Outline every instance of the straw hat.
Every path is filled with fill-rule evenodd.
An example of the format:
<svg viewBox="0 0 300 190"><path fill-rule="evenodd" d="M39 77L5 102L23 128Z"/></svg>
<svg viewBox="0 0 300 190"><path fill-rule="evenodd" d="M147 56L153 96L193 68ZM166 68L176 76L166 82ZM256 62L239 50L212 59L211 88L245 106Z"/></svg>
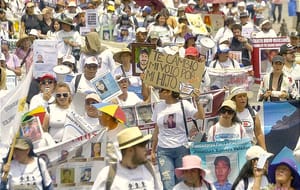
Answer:
<svg viewBox="0 0 300 190"><path fill-rule="evenodd" d="M251 146L247 151L246 154L246 158L247 160L251 160L257 158L258 158L262 155L266 155L267 157L268 158L272 156L273 156L273 154L268 152L261 147L257 145L253 145L255 146Z"/></svg>
<svg viewBox="0 0 300 190"><path fill-rule="evenodd" d="M121 58L121 55L124 53L129 53L131 57L132 53L131 50L128 48L122 48L121 51L118 52L114 54L113 59L118 62L120 62Z"/></svg>
<svg viewBox="0 0 300 190"><path fill-rule="evenodd" d="M224 107L228 107L235 111L236 111L236 103L234 101L230 100L225 100L222 104L219 110L220 110Z"/></svg>
<svg viewBox="0 0 300 190"><path fill-rule="evenodd" d="M35 37L33 36L24 35L24 37L23 37L17 41L16 46L16 47L20 47L25 41L30 40L32 43L35 39Z"/></svg>
<svg viewBox="0 0 300 190"><path fill-rule="evenodd" d="M117 134L118 144L119 142L119 148L120 150L124 149L129 148L138 144L148 141L152 138L152 134L149 134L144 136L138 127L131 127L123 130Z"/></svg>
<svg viewBox="0 0 300 190"><path fill-rule="evenodd" d="M187 155L182 158L182 166L181 168L177 168L175 169L175 173L177 177L177 178L181 178L183 176L184 170L197 169L201 170L200 171L200 177L201 175L203 179L204 178L206 174L206 172L204 168L203 169L201 165L202 161L201 158L195 155Z"/></svg>
<svg viewBox="0 0 300 190"><path fill-rule="evenodd" d="M69 17L65 16L62 17L64 18L59 19L59 22L62 23L72 26L73 26L73 19Z"/></svg>
<svg viewBox="0 0 300 190"><path fill-rule="evenodd" d="M230 92L230 94L228 98L230 100L232 100L236 95L241 94L247 94L248 99L251 99L253 96L253 92L249 91L248 91L242 86L238 86L240 87L234 87Z"/></svg>

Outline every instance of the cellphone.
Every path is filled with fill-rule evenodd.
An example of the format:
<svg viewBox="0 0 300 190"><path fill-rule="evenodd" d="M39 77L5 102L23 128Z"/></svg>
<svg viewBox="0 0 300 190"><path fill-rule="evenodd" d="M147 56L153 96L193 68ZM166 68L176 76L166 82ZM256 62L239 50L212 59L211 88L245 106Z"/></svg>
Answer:
<svg viewBox="0 0 300 190"><path fill-rule="evenodd" d="M259 169L263 169L268 157L266 154L261 154L258 160L257 164L257 168Z"/></svg>
<svg viewBox="0 0 300 190"><path fill-rule="evenodd" d="M46 92L46 93L50 91L50 88L45 88L44 92Z"/></svg>

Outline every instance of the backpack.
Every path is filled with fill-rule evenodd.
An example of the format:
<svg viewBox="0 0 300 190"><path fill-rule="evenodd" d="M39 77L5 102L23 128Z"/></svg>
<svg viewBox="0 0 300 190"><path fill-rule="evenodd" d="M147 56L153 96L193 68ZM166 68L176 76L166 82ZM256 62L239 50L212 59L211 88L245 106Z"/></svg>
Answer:
<svg viewBox="0 0 300 190"><path fill-rule="evenodd" d="M114 178L116 174L117 167L117 163L110 163L109 168L109 170L106 183L106 190L110 190L111 188L111 186L114 180ZM152 175L155 182L156 184L156 178L155 173L151 164L148 160L144 165L151 174Z"/></svg>

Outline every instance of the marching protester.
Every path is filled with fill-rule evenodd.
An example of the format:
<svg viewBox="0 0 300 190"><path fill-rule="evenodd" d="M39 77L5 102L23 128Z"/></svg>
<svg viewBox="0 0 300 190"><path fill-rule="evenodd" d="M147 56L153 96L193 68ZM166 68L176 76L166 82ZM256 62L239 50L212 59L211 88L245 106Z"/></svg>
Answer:
<svg viewBox="0 0 300 190"><path fill-rule="evenodd" d="M175 169L175 173L178 178L183 178L183 180L174 187L173 190L178 190L194 188L200 188L206 190L214 190L215 188L214 186L205 180L206 171L205 170L202 166L201 164L201 160L202 159L197 156L193 155L187 155L182 158L182 167L178 168Z"/></svg>
<svg viewBox="0 0 300 190"><path fill-rule="evenodd" d="M32 46L34 39L33 37L27 36L22 38L21 38L17 41L16 45L17 49L16 49L15 53L18 57L20 60L20 64L23 69L21 69L25 71L25 73L28 73L32 64L33 64L33 51Z"/></svg>
<svg viewBox="0 0 300 190"><path fill-rule="evenodd" d="M27 188L43 190L52 190L53 188L52 182L44 160L37 157L33 150L33 145L31 140L25 137L20 137L16 139L16 142L11 151L13 151L13 158L11 161L6 159L3 166L2 171L3 172L8 174L7 180L2 178L1 182L2 184L1 186L3 190L8 189L25 189Z"/></svg>
<svg viewBox="0 0 300 190"><path fill-rule="evenodd" d="M55 103L49 105L47 109L48 113L45 118L43 125L44 131L49 131L49 133L56 142L61 142L63 137L65 120L66 116L70 109L70 105L72 100L70 86L66 83L59 82L56 85L54 93L55 95Z"/></svg>
<svg viewBox="0 0 300 190"><path fill-rule="evenodd" d="M9 45L7 41L3 40L1 42L1 52L4 54L5 58L6 68L11 71L17 76L21 76L22 73L21 68L20 62L17 56L14 54L9 53Z"/></svg>
<svg viewBox="0 0 300 190"><path fill-rule="evenodd" d="M300 65L296 64L295 60L296 56L295 57L296 49L296 48L290 44L284 44L286 45L282 45L280 48L279 54L282 56L283 56L284 60L283 72L288 76L292 77L294 81L299 79Z"/></svg>
<svg viewBox="0 0 300 190"><path fill-rule="evenodd" d="M164 100L156 105L153 112L152 119L155 123L155 129L153 133L152 149L151 154L151 158L153 162L157 161L159 168L160 175L163 183L164 189L171 189L180 181L176 177L174 172L175 168L182 166L182 162L181 158L186 155L190 154L188 147L187 149L188 138L186 132L186 127L183 118L203 119L205 114L202 106L198 100L196 103L197 104L196 108L189 102L186 100L180 100L180 93L161 88L159 91L159 98ZM168 118L171 114L175 120L176 124L174 127L170 127L167 123ZM198 97L194 98L197 99Z"/></svg>
<svg viewBox="0 0 300 190"><path fill-rule="evenodd" d="M257 100L260 101L279 101L292 100L297 98L298 94L298 89L293 79L285 74L283 71L283 67L285 62L283 57L279 55L273 57L272 62L273 71L264 76L263 81L261 81L260 87L257 96Z"/></svg>
<svg viewBox="0 0 300 190"><path fill-rule="evenodd" d="M222 104L218 111L219 115L220 115L219 120L215 125L211 126L209 126L210 128L208 132L207 141L209 142L218 141L231 140L242 139L247 138L246 134L246 130L244 128L241 124L241 122L237 116L236 109L236 104L234 101L230 100L225 100Z"/></svg>
<svg viewBox="0 0 300 190"><path fill-rule="evenodd" d="M126 188L130 189L135 187L140 188L145 187L149 189L162 190L161 182L159 181L157 176L151 163L147 161L147 151L146 146L153 135L149 134L144 136L138 127L132 127L124 129L117 134L118 144L120 150L122 154L122 160L113 165L110 165L103 168L99 173L91 190L108 189L121 189ZM114 176L107 175L114 169Z"/></svg>
<svg viewBox="0 0 300 190"><path fill-rule="evenodd" d="M216 54L214 60L209 63L209 67L215 69L225 69L240 68L240 66L238 62L236 60L229 57L229 53L230 49L228 45L224 44L222 44L218 46Z"/></svg>
<svg viewBox="0 0 300 190"><path fill-rule="evenodd" d="M256 143L264 149L266 150L265 138L262 130L260 118L256 111L249 104L249 99L251 99L253 95L252 91L247 91L244 87L240 86L241 87L236 87L231 90L228 99L229 99L233 100L236 104L236 112L238 117L241 121L246 131L246 135L251 139L254 144L256 144Z"/></svg>
<svg viewBox="0 0 300 190"><path fill-rule="evenodd" d="M254 38L266 38L277 37L277 35L274 29L272 29L272 25L270 21L271 20L266 19L261 22L260 27L261 31L260 31L253 35Z"/></svg>
<svg viewBox="0 0 300 190"><path fill-rule="evenodd" d="M269 158L274 155L273 154L265 151L264 149L259 146L255 145L249 148L246 153L246 157L247 161L241 169L239 173L232 186L232 190L236 190L253 189L256 173L258 160L261 155L265 155L268 159ZM265 162L263 168L259 168L262 170L261 183L259 189L267 187L269 183L267 175L268 162Z"/></svg>
<svg viewBox="0 0 300 190"><path fill-rule="evenodd" d="M56 79L54 75L47 73L36 79L39 83L39 85L40 93L34 95L30 101L29 110L31 110L39 106L43 106L45 109L51 104L55 101L54 92L56 85Z"/></svg>
<svg viewBox="0 0 300 190"><path fill-rule="evenodd" d="M33 2L28 1L25 6L26 8L25 13L22 17L21 20L21 24L20 33L22 37L25 34L29 34L30 30L32 29L41 30L41 29L37 15L35 15L34 10L35 6Z"/></svg>

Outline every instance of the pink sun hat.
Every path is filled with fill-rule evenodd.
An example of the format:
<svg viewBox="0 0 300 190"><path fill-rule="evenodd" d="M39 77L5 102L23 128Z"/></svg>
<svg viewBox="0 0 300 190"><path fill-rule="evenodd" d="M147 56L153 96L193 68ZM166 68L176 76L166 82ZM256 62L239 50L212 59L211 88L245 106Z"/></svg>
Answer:
<svg viewBox="0 0 300 190"><path fill-rule="evenodd" d="M175 173L177 177L178 178L182 178L185 169L186 170L195 169L199 169L200 171L200 177L201 175L203 179L204 178L206 174L206 172L204 168L203 169L201 165L202 161L201 158L195 155L187 155L182 158L182 166L181 168L177 168L175 169Z"/></svg>

